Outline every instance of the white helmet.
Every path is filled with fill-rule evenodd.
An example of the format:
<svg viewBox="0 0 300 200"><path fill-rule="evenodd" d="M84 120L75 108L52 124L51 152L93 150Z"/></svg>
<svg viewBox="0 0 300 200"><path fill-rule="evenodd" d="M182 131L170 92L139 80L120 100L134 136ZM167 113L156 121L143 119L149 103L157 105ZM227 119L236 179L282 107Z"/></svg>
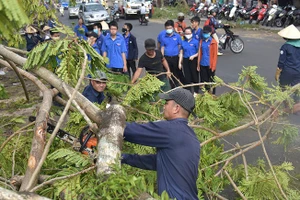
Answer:
<svg viewBox="0 0 300 200"><path fill-rule="evenodd" d="M118 1L117 0L113 3L118 3Z"/></svg>
<svg viewBox="0 0 300 200"><path fill-rule="evenodd" d="M278 6L275 4L274 4L271 6L275 9L277 9Z"/></svg>
<svg viewBox="0 0 300 200"><path fill-rule="evenodd" d="M177 16L180 17L184 17L184 13L180 12L179 12Z"/></svg>

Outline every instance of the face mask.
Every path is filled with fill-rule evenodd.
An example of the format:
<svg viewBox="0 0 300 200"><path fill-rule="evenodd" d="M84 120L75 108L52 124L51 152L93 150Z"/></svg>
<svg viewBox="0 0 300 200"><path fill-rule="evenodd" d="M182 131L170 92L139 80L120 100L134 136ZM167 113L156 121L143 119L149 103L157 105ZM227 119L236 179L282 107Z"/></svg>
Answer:
<svg viewBox="0 0 300 200"><path fill-rule="evenodd" d="M58 37L52 37L52 40L56 41L60 39L59 35Z"/></svg>
<svg viewBox="0 0 300 200"><path fill-rule="evenodd" d="M122 28L122 32L125 33L127 32L127 29L126 28Z"/></svg>
<svg viewBox="0 0 300 200"><path fill-rule="evenodd" d="M98 33L98 29L93 29L93 33L94 31L97 35Z"/></svg>
<svg viewBox="0 0 300 200"><path fill-rule="evenodd" d="M192 38L192 34L188 34L190 35L185 35L185 38L188 40Z"/></svg>
<svg viewBox="0 0 300 200"><path fill-rule="evenodd" d="M166 33L168 34L172 34L173 33L173 29L166 29Z"/></svg>
<svg viewBox="0 0 300 200"><path fill-rule="evenodd" d="M210 36L210 34L208 33L203 33L203 37L204 39L208 39Z"/></svg>

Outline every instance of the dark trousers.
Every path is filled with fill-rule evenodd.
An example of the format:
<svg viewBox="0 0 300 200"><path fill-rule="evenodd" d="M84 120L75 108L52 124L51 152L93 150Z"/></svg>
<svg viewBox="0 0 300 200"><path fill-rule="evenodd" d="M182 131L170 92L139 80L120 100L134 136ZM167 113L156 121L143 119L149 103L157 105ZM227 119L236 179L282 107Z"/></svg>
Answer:
<svg viewBox="0 0 300 200"><path fill-rule="evenodd" d="M173 77L170 78L170 82L171 88L174 88L180 85L180 82L179 84L178 80L183 84L185 84L185 80L183 74L181 70L180 71L178 67L179 57L177 56L165 56L165 57L167 61L171 72L177 79L177 80Z"/></svg>
<svg viewBox="0 0 300 200"><path fill-rule="evenodd" d="M214 82L213 79L215 75L215 70L213 73L212 70L208 67L210 66L200 66L200 71L201 83L206 82ZM205 85L205 89L210 92L210 93L215 94L216 91L214 86L209 85ZM212 86L213 88L211 92L211 90Z"/></svg>
<svg viewBox="0 0 300 200"><path fill-rule="evenodd" d="M131 79L136 71L136 64L135 60L128 60L126 61L127 63L127 67L130 80ZM132 76L131 74L132 71Z"/></svg>
<svg viewBox="0 0 300 200"><path fill-rule="evenodd" d="M194 60L189 60L189 58L183 58L183 69L185 80L185 84L192 84L199 83L199 72L197 70L197 58L192 59ZM198 93L199 91L199 86L195 86L193 87L188 87L185 89L189 89L193 94L193 92Z"/></svg>

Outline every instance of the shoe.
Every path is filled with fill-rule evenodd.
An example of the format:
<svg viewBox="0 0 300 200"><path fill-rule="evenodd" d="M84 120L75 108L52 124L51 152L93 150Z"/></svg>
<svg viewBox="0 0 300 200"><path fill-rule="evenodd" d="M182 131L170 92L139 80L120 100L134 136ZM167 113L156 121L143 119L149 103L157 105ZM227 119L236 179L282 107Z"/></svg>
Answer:
<svg viewBox="0 0 300 200"><path fill-rule="evenodd" d="M218 56L222 56L224 54L220 52L217 53Z"/></svg>

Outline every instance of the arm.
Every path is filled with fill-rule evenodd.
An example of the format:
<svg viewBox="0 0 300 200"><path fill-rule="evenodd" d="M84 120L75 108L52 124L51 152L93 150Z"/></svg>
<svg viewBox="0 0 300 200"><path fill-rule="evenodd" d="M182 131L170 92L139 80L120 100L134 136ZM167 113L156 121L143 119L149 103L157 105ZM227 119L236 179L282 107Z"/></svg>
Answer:
<svg viewBox="0 0 300 200"><path fill-rule="evenodd" d="M172 136L170 132L169 131L170 127L168 125L169 121L160 121L156 122L151 122L144 124L131 123L127 123L126 127L124 131L124 140L128 141L132 143L144 145L153 147L164 148L168 147Z"/></svg>
<svg viewBox="0 0 300 200"><path fill-rule="evenodd" d="M142 72L142 69L144 68L139 68L139 66L136 70L136 71L133 76L131 83L134 84L136 81L140 76Z"/></svg>
<svg viewBox="0 0 300 200"><path fill-rule="evenodd" d="M201 42L200 40L198 50L198 54L197 67L197 71L201 72L200 71L200 67L201 55Z"/></svg>
<svg viewBox="0 0 300 200"><path fill-rule="evenodd" d="M169 68L168 63L164 57L163 56L162 63L167 73L168 78L171 78L171 73Z"/></svg>
<svg viewBox="0 0 300 200"><path fill-rule="evenodd" d="M103 57L107 57L107 53L106 42L104 38L101 48L102 54Z"/></svg>
<svg viewBox="0 0 300 200"><path fill-rule="evenodd" d="M164 57L164 53L165 47L164 46L161 46L161 52Z"/></svg>
<svg viewBox="0 0 300 200"><path fill-rule="evenodd" d="M181 49L179 53L179 60L178 67L181 71L182 67L183 55L183 49Z"/></svg>
<svg viewBox="0 0 300 200"><path fill-rule="evenodd" d="M145 155L127 154L122 154L122 158L121 163L124 164L128 164L128 165L142 169L149 170L155 170L156 172L156 156L155 154Z"/></svg>
<svg viewBox="0 0 300 200"><path fill-rule="evenodd" d="M122 53L123 65L124 63L123 68L123 72L127 72L127 67L126 58L126 54L124 53Z"/></svg>

